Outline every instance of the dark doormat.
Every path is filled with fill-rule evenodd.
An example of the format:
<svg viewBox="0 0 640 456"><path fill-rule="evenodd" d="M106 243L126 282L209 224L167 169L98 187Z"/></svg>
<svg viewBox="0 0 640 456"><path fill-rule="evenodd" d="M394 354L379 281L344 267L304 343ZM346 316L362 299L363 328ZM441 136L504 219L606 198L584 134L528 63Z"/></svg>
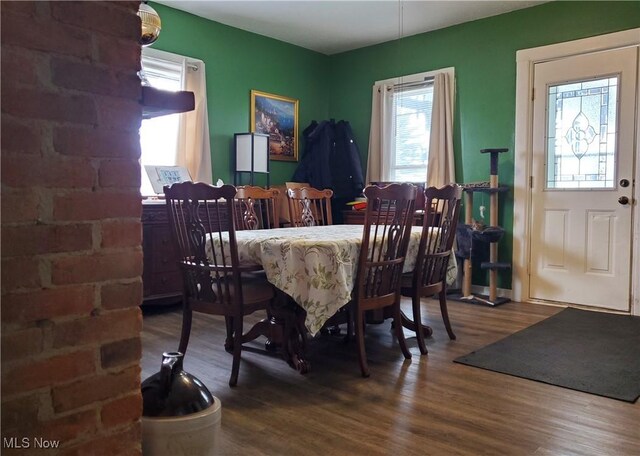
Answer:
<svg viewBox="0 0 640 456"><path fill-rule="evenodd" d="M557 314L488 346L453 360L455 362L598 395L634 403L640 395L640 317L618 315L567 308Z"/></svg>

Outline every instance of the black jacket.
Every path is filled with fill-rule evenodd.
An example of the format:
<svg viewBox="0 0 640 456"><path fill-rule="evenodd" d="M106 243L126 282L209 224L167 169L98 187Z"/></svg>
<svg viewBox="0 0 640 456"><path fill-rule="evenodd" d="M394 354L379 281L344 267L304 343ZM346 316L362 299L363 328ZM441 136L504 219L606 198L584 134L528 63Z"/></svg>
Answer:
<svg viewBox="0 0 640 456"><path fill-rule="evenodd" d="M331 120L318 123L314 121L302 132L305 139L305 152L293 176L293 180L299 182L307 182L312 186L320 189L329 188L334 191L334 197L352 199L361 194L364 184L359 152L349 122L345 121L335 122Z"/></svg>
<svg viewBox="0 0 640 456"><path fill-rule="evenodd" d="M364 181L360 158L359 149L355 141L351 127L348 121L340 121L336 124L335 131L335 145L331 159L332 183L332 188L336 197L344 197L352 199L361 194L364 187Z"/></svg>

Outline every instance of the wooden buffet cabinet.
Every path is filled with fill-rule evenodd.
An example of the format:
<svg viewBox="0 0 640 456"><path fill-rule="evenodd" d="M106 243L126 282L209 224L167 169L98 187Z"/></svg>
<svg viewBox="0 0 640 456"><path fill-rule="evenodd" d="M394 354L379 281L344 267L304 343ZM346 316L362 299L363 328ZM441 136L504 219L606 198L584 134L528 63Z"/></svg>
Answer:
<svg viewBox="0 0 640 456"><path fill-rule="evenodd" d="M181 297L181 279L175 256L173 243L168 222L166 206L164 200L148 200L143 202L142 220L143 232L143 304L171 304L179 301Z"/></svg>
<svg viewBox="0 0 640 456"><path fill-rule="evenodd" d="M143 304L166 305L179 302L182 294L182 280L178 265L168 219L165 200L144 200L142 214L143 238L142 242L143 252ZM226 212L220 210L219 221L223 226L227 226ZM204 207L200 209L204 211Z"/></svg>

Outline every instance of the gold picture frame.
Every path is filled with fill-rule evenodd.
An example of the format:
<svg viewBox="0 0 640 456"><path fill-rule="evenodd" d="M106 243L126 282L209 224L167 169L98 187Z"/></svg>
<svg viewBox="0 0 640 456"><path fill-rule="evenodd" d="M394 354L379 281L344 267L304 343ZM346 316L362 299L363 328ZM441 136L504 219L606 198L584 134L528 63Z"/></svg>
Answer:
<svg viewBox="0 0 640 456"><path fill-rule="evenodd" d="M255 90L251 90L251 109L250 131L269 135L269 156L270 160L289 161L298 161L298 100L292 98L276 95Z"/></svg>

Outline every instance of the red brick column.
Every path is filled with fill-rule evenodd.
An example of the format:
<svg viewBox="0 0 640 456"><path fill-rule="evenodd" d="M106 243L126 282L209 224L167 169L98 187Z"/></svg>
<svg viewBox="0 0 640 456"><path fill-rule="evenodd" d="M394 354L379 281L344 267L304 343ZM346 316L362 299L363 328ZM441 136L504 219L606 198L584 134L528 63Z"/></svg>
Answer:
<svg viewBox="0 0 640 456"><path fill-rule="evenodd" d="M138 2L1 2L1 188L2 262L1 266L2 454L26 454L20 447L35 450L38 445L60 445L48 454L140 454L140 351L142 272L139 178L140 83L136 75L140 60Z"/></svg>

